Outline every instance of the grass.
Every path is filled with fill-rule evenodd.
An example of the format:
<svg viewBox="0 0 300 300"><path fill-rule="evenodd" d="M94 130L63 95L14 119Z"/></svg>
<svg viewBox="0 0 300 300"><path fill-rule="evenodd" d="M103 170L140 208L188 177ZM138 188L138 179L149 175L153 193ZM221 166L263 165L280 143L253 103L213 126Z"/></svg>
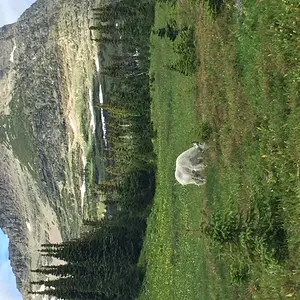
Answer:
<svg viewBox="0 0 300 300"><path fill-rule="evenodd" d="M300 36L296 28L299 23L299 4L294 1L259 1L254 4L248 0L243 1L242 11L236 9L233 2L228 2L218 14L212 14L206 2L187 0L172 6L157 3L155 28L164 27L169 18L175 18L178 24L194 26L197 54L200 64L197 72L189 77L165 67L178 60L171 41L152 35L151 72L155 79L152 89L153 102L152 107L153 122L157 133L155 148L157 155L157 186L153 210L148 221L148 228L140 263L146 270L146 277L140 299L296 299L300 298L299 257L299 156L300 152L299 127L299 63L300 55L299 46ZM192 140L207 139L209 147L208 154L207 185L201 188L193 186L182 187L175 183L174 172L176 156L191 145ZM203 233L203 225L212 230Z"/></svg>
<svg viewBox="0 0 300 300"><path fill-rule="evenodd" d="M197 85L196 78L189 77L162 67L172 63L176 59L176 55L172 52L172 45L170 41L153 36L152 41L153 45L152 52L152 64L150 72L154 74L155 79L152 92L153 100L152 110L154 125L158 135L154 145L157 155L157 187L153 211L148 222L148 230L143 254L146 260L147 270L145 289L140 298L145 299L199 299L200 294L202 299L208 299L213 287L208 285L207 268L203 240L198 230L202 221L203 202L201 189L192 186L182 187L175 182L174 173L174 163L178 154L191 146L191 141L200 139L199 122L196 112ZM167 6L157 6L156 28L162 27L170 12ZM171 13L176 14L176 9Z"/></svg>

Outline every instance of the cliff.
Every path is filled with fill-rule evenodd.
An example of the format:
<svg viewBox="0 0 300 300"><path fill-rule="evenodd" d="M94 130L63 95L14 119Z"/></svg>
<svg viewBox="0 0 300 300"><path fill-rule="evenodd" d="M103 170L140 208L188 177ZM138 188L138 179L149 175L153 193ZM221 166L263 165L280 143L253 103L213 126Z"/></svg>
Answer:
<svg viewBox="0 0 300 300"><path fill-rule="evenodd" d="M82 196L80 192L83 182L83 171L85 166L86 142L82 135L83 120L89 119L89 95L92 88L95 67L96 47L90 42L89 21L89 12L93 1L49 0L37 0L19 19L16 23L0 28L0 207L0 225L10 238L10 257L13 270L17 278L17 285L26 300L31 298L27 293L30 289L29 282L34 279L30 269L34 269L47 262L42 259L37 251L43 242L58 242L62 239L68 239L78 235L82 213Z"/></svg>

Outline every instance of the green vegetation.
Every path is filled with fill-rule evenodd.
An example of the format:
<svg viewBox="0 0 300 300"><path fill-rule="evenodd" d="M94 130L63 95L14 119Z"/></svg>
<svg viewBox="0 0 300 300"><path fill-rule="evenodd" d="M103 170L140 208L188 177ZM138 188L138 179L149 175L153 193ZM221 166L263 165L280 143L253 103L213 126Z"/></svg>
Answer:
<svg viewBox="0 0 300 300"><path fill-rule="evenodd" d="M46 284L48 288L41 294L49 294L68 299L138 299L142 300L195 299L299 299L299 221L300 217L299 202L299 90L300 84L299 19L300 5L292 1L267 0L254 3L249 0L234 2L191 0L176 1L170 0L157 0L155 22L150 42L149 37L152 20L153 2L126 0L94 9L95 24L91 28L94 39L110 47L110 58L102 72L103 79L110 87L106 102L98 107L108 115L108 148L105 152L107 179L92 188L95 195L106 195L105 203L110 213L102 219L85 220L86 225L95 226L79 240L56 245L44 245L42 250L45 255L64 259L68 264L60 266L45 266L36 272L58 275L57 279L35 282L31 284ZM203 140L208 144L207 157L207 184L201 188L196 186L179 186L174 177L176 157L196 140ZM154 183L154 163L156 163L156 188L154 202L149 216ZM151 44L150 71L148 52ZM154 140L154 157L151 140ZM149 85L151 88L151 111Z"/></svg>
<svg viewBox="0 0 300 300"><path fill-rule="evenodd" d="M146 225L134 217L123 214L121 218L123 222L116 222L117 218L115 218L111 221L97 221L94 225L101 226L80 239L63 243L59 245L45 244L41 250L43 255L51 256L68 262L66 264L51 266L46 266L38 270L33 270L33 272L57 276L52 280L43 280L32 282L32 285L39 285L43 284L47 287L45 291L41 292L33 292L37 294L50 295L65 299L134 299L142 283L143 274L136 264L142 244L141 235Z"/></svg>
<svg viewBox="0 0 300 300"><path fill-rule="evenodd" d="M299 237L299 140L298 135L299 103L299 32L295 29L299 23L299 4L292 1L269 1L257 2L245 1L241 3L228 2L223 6L216 7L216 3L201 1L181 1L174 5L157 3L156 10L155 30L165 27L170 19L175 19L180 28L187 26L195 31L196 52L199 62L198 71L188 73L182 64L176 72L168 67L193 51L193 47L187 47L184 54L176 52L179 35L173 43L167 36L161 40L155 33L152 38L151 71L154 78L152 94L153 98L152 112L154 128L157 132L155 147L157 155L157 187L154 206L148 221L148 229L140 264L146 267L146 279L139 299L279 299L299 297L298 251ZM194 186L182 187L174 183L175 157L189 147L192 140L205 139L209 146L208 155L207 184L203 189ZM211 7L219 8L212 12Z"/></svg>
<svg viewBox="0 0 300 300"><path fill-rule="evenodd" d="M167 38L162 39L154 33L152 37L151 68L150 72L154 78L152 85L152 112L154 128L157 132L157 137L155 141L155 151L157 155L157 185L154 206L148 221L148 228L142 256L140 262L146 269L146 278L143 291L138 299L209 299L210 290L215 289L215 285L210 287L207 275L208 269L207 263L205 258L204 243L199 231L202 221L203 209L201 188L193 186L183 187L176 183L174 175L176 157L182 152L191 146L192 141L199 140L200 136L199 126L200 122L197 117L196 101L197 97L197 83L195 74L190 76L185 76L185 67L181 73L168 68L182 58L174 51L179 43L184 42L185 38L179 35L174 42ZM156 5L156 13L155 30L164 27L169 18L175 18L179 28L189 26L195 22L192 18L194 14L188 14L186 19L181 18L179 8L165 5ZM187 55L192 52L193 48L186 48ZM226 280L222 281L226 284Z"/></svg>
<svg viewBox="0 0 300 300"><path fill-rule="evenodd" d="M96 105L99 109L100 113L105 115L106 131L102 158L106 173L100 182L96 184L89 181L89 196L95 200L100 198L106 206L106 215L98 216L98 209L83 222L86 226L81 238L57 244L50 244L42 245L41 251L43 255L64 260L65 264L59 265L43 266L39 269L33 271L44 275L54 275L53 277L32 282L32 290L28 293L50 295L65 299L108 299L112 300L125 299L136 299L140 291L144 276L144 270L138 266L138 261L146 228L146 221L150 211L150 204L154 196L155 177L153 146L151 140L153 136L150 112L150 96L148 71L149 67L149 51L150 33L153 21L153 12L154 6L152 2L138 3L127 0L106 5L93 9L95 25L91 26L91 30L96 32L100 43L106 43L110 45L112 51L110 55L110 65L102 65L102 76L111 77L109 93L104 102ZM87 179L94 177L94 170L88 163L85 172ZM39 293L35 287L43 283L47 288ZM108 16L112 26L102 24ZM119 27L114 26L116 22L121 23ZM137 33L133 24L140 29ZM121 32L125 37L120 40Z"/></svg>

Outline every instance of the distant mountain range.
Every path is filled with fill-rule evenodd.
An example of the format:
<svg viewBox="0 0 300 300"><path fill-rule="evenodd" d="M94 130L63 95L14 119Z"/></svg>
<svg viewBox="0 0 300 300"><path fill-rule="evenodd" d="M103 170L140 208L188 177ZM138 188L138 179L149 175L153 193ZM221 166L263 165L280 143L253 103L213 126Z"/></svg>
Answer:
<svg viewBox="0 0 300 300"><path fill-rule="evenodd" d="M86 152L86 144L81 131L83 127L89 126L90 122L82 123L81 115L85 114L85 119L91 119L89 96L91 92L93 82L92 77L95 71L96 46L90 41L89 22L89 12L95 1L47 0L37 0L20 18L16 23L0 28L0 208L0 225L10 238L10 257L13 269L17 279L17 285L25 299L38 298L27 294L30 288L29 282L35 279L30 271L48 262L37 251L43 242L57 242L77 236L80 230L82 211L81 187L84 181L83 177Z"/></svg>

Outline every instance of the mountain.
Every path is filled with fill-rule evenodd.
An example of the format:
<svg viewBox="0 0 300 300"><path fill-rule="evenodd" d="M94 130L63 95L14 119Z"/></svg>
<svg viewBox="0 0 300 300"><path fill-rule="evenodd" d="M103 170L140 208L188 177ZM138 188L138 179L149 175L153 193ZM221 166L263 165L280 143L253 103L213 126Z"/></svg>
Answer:
<svg viewBox="0 0 300 300"><path fill-rule="evenodd" d="M37 0L19 19L16 23L0 28L0 209L0 227L8 234L10 241L9 253L12 267L17 279L17 285L26 300L39 297L28 295L30 281L35 279L30 270L48 262L37 251L44 242L56 242L78 236L81 224L85 186L84 173L87 151L87 141L83 133L91 129L90 121L93 115L91 101L93 86L93 77L96 71L97 47L90 40L89 21L90 8L96 4L92 1L52 0Z"/></svg>

